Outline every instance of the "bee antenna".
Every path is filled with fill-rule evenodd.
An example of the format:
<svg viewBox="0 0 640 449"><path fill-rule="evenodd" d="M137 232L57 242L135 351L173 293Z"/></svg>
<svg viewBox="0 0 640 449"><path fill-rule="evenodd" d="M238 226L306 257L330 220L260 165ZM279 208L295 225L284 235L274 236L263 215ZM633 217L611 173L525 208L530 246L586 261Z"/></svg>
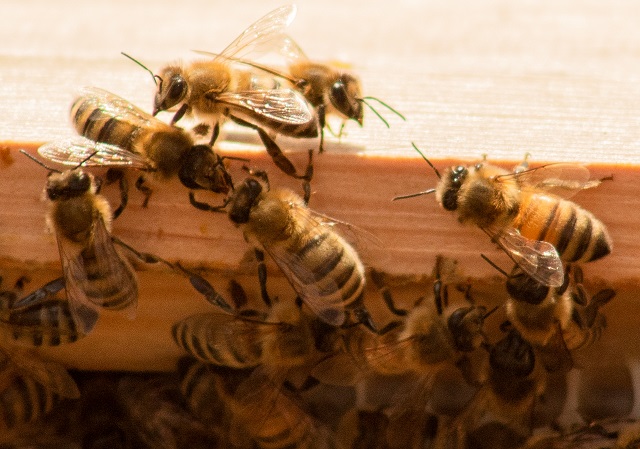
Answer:
<svg viewBox="0 0 640 449"><path fill-rule="evenodd" d="M430 161L420 150L413 141L412 143L411 143L413 147L429 165L434 171L438 178L441 179L441 175L439 171L437 169Z"/></svg>
<svg viewBox="0 0 640 449"><path fill-rule="evenodd" d="M495 312L495 311L499 309L499 307L501 306L497 305L483 315L482 319L484 320L485 319Z"/></svg>
<svg viewBox="0 0 640 449"><path fill-rule="evenodd" d="M501 268L487 257L486 255L482 254L481 253L481 257L494 268L499 272L505 276L505 277L509 278L509 274L507 273Z"/></svg>
<svg viewBox="0 0 640 449"><path fill-rule="evenodd" d="M51 172L59 173L63 172L59 170L51 167L46 164L29 153L22 149L18 151L30 159Z"/></svg>
<svg viewBox="0 0 640 449"><path fill-rule="evenodd" d="M80 167L88 161L98 153L98 151L96 150L88 156L73 168L76 169Z"/></svg>
<svg viewBox="0 0 640 449"><path fill-rule="evenodd" d="M403 121L407 121L406 120L405 116L395 109L386 103L379 99L370 96L359 98L357 99L370 108L373 113L377 115L380 120L385 124L387 128L391 128L389 124L382 116L367 100L373 100L377 102L391 111L400 117Z"/></svg>
<svg viewBox="0 0 640 449"><path fill-rule="evenodd" d="M154 74L151 70L139 61L131 56L123 52L121 52L122 55L128 58L134 62L145 70L150 73L153 79L155 85L161 87L163 82L162 78L158 75Z"/></svg>
<svg viewBox="0 0 640 449"><path fill-rule="evenodd" d="M426 194L430 194L435 192L435 189L432 188L427 190L415 193L404 195L394 197L392 200L393 201L421 196Z"/></svg>

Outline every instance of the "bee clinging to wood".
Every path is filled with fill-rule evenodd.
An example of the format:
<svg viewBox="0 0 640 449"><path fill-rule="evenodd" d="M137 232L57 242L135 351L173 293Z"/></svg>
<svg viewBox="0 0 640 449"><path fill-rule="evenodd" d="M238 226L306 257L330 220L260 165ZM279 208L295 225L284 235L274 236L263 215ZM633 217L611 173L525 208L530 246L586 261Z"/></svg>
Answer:
<svg viewBox="0 0 640 449"><path fill-rule="evenodd" d="M456 212L459 221L464 224L474 224L491 237L522 270L540 284L553 287L560 287L564 281L563 262L586 262L602 258L611 252L612 242L605 225L591 213L559 195L569 196L581 190L597 186L601 180L590 180L588 168L574 164L551 164L529 169L522 166L511 171L482 162L472 166L457 166L448 168L442 176L414 145L416 149L434 170L440 180L435 189L395 198L400 199L435 192L437 202L446 210Z"/></svg>

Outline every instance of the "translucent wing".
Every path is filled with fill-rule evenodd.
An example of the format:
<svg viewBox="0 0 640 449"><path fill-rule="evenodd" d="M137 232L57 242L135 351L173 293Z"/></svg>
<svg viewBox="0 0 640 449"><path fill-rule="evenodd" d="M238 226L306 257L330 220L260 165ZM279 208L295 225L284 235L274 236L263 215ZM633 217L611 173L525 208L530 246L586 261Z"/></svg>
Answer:
<svg viewBox="0 0 640 449"><path fill-rule="evenodd" d="M209 352L217 355L217 359L208 361L218 364L225 361L229 353L234 359L236 356L249 366L259 362L259 360L249 360L255 357L259 358L261 351L259 341L264 332L263 327L269 327L269 325L264 325L260 322L242 318L234 315L213 312L193 315L182 320L178 325L183 330L194 337L204 339L199 343L206 347ZM192 354L198 358L203 359L202 354Z"/></svg>
<svg viewBox="0 0 640 449"><path fill-rule="evenodd" d="M594 187L600 184L601 180L591 180L589 170L584 166L576 164L562 163L557 164L550 164L515 173L513 174L517 179L523 189L532 188L546 191L564 198L569 198L581 190Z"/></svg>
<svg viewBox="0 0 640 449"><path fill-rule="evenodd" d="M272 53L284 57L285 63L289 64L299 61L306 61L308 58L298 44L288 34L283 33L273 35L269 41L269 48L265 48L264 53ZM278 70L268 66L263 66L251 59L236 57L227 57L230 61L255 67L270 72ZM194 50L195 53L213 58L221 57L221 54L207 51L198 50ZM260 55L256 54L254 59L258 59Z"/></svg>
<svg viewBox="0 0 640 449"><path fill-rule="evenodd" d="M132 103L125 99L108 91L96 87L86 86L79 90L79 95L83 100L83 102L90 104L104 113L110 116L143 128L152 127L155 129L158 127L163 128L170 128L170 126L148 113L139 108Z"/></svg>
<svg viewBox="0 0 640 449"><path fill-rule="evenodd" d="M47 143L38 148L38 153L43 157L53 162L69 166L76 167L80 165L94 167L102 166L111 167L128 167L147 170L152 168L148 160L142 156L116 146L104 143L98 143L84 137L78 136L73 138L63 139Z"/></svg>
<svg viewBox="0 0 640 449"><path fill-rule="evenodd" d="M486 230L493 239L512 259L517 264L530 276L539 283L552 287L560 287L564 281L564 269L560 258L557 251L553 245L544 241L531 240L523 236L514 228L508 228L495 232Z"/></svg>
<svg viewBox="0 0 640 449"><path fill-rule="evenodd" d="M303 96L298 92L291 89L271 89L267 90L244 91L235 93L228 92L216 96L216 100L229 105L233 115L243 118L252 123L258 120L262 123L266 120L270 122L274 122L273 127L279 124L290 125L304 125L316 120L316 116Z"/></svg>
<svg viewBox="0 0 640 449"><path fill-rule="evenodd" d="M342 303L329 302L327 297L334 291L339 291L341 287L335 279L329 279L330 274L326 277L327 283L322 285L313 281L317 275L317 267L311 267L305 259L281 246L275 245L264 246L265 251L269 254L280 268L296 292L306 305L323 321L334 326L339 326L343 324L346 318L344 307ZM317 225L311 233L311 239L318 238L327 230L325 226Z"/></svg>
<svg viewBox="0 0 640 449"><path fill-rule="evenodd" d="M26 351L20 351L15 349L1 348L8 355L11 362L22 376L30 377L59 395L65 397L72 398L76 398L80 397L80 393L76 383L63 366L53 362L45 361Z"/></svg>
<svg viewBox="0 0 640 449"><path fill-rule="evenodd" d="M282 40L282 35L285 28L295 19L296 9L295 5L287 5L276 9L259 19L246 29L215 58L220 59L239 59L247 57L250 54L258 54L270 51L274 44Z"/></svg>
<svg viewBox="0 0 640 449"><path fill-rule="evenodd" d="M120 256L117 252L102 219L95 219L93 238L90 245L78 251L71 242L58 234L58 243L63 271L65 279L67 296L72 314L77 325L84 334L88 334L94 326L98 316L96 309L100 307L126 310L130 318L135 315L137 303L137 280L130 266ZM116 306L107 302L115 297L119 300ZM108 286L104 284L105 280L109 282Z"/></svg>

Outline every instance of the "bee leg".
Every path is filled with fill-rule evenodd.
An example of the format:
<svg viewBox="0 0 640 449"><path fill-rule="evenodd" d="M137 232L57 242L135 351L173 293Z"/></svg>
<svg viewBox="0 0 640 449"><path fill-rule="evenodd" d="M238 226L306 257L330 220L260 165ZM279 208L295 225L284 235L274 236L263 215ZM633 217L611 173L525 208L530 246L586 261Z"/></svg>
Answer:
<svg viewBox="0 0 640 449"><path fill-rule="evenodd" d="M141 175L136 181L135 185L136 189L137 189L142 192L145 197L144 201L143 202L142 207L146 208L148 205L149 200L152 193L152 189L145 185L144 186L145 180L145 178Z"/></svg>
<svg viewBox="0 0 640 449"><path fill-rule="evenodd" d="M201 202L195 199L195 195L193 191L189 191L189 200L191 204L198 209L211 212L224 212L225 207L226 207L230 200L230 198L225 199L222 205L218 206L211 206L209 203Z"/></svg>
<svg viewBox="0 0 640 449"><path fill-rule="evenodd" d="M65 281L64 277L60 277L53 280L26 296L12 303L12 308L17 308L39 303L49 298L57 293L65 287Z"/></svg>
<svg viewBox="0 0 640 449"><path fill-rule="evenodd" d="M228 284L228 290L230 294L236 309L242 309L248 303L248 299L246 293L244 289L238 282L233 279L231 279Z"/></svg>
<svg viewBox="0 0 640 449"><path fill-rule="evenodd" d="M211 138L209 144L210 147L213 147L219 135L220 129L219 122L216 122L214 126L213 127Z"/></svg>
<svg viewBox="0 0 640 449"><path fill-rule="evenodd" d="M374 333L379 334L380 332L374 322L368 311L362 306L352 309L357 321L362 324Z"/></svg>
<svg viewBox="0 0 640 449"><path fill-rule="evenodd" d="M380 272L374 269L370 269L370 275L371 279L374 284L378 289L387 307L391 313L397 316L406 316L408 313L408 311L404 309L398 309L395 305L394 299L391 294L385 281L383 273Z"/></svg>
<svg viewBox="0 0 640 449"><path fill-rule="evenodd" d="M119 186L120 194L120 205L114 210L113 215L114 221L123 212L126 207L128 203L128 182L126 177L124 171L119 169L109 168L106 174L106 183L110 184L117 181Z"/></svg>
<svg viewBox="0 0 640 449"><path fill-rule="evenodd" d="M178 110L174 115L170 123L173 126L177 122L184 116L187 111L189 107L188 104L184 103Z"/></svg>
<svg viewBox="0 0 640 449"><path fill-rule="evenodd" d="M269 307L273 304L269 296L266 285L267 279L267 275L266 266L264 260L264 252L256 248L255 250L255 254L258 264L258 274L261 293L261 296L266 305Z"/></svg>
<svg viewBox="0 0 640 449"><path fill-rule="evenodd" d="M326 123L326 113L324 104L318 106L317 111L318 118L320 131L319 153L322 153L324 150L324 131Z"/></svg>

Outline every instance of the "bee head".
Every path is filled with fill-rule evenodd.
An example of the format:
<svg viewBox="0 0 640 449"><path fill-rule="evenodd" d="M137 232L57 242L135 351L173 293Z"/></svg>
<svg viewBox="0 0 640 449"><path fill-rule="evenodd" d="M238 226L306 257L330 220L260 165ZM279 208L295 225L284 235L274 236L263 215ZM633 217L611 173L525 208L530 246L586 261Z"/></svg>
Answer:
<svg viewBox="0 0 640 449"><path fill-rule="evenodd" d="M513 299L535 305L541 303L548 295L550 291L550 287L540 283L535 280L521 269L517 264L507 278L506 284L506 288L509 295Z"/></svg>
<svg viewBox="0 0 640 449"><path fill-rule="evenodd" d="M229 217L234 223L239 224L247 223L248 222L251 209L262 192L262 185L256 180L252 178L247 178L235 191L235 193L231 202L231 208L229 212Z"/></svg>
<svg viewBox="0 0 640 449"><path fill-rule="evenodd" d="M178 104L186 97L188 89L188 84L180 68L176 66L172 66L165 69L162 74L158 78L160 79L154 101L153 115L155 116L158 112L167 110Z"/></svg>
<svg viewBox="0 0 640 449"><path fill-rule="evenodd" d="M58 200L63 200L81 196L90 190L92 186L92 176L80 170L70 170L62 173L53 173L49 176L46 188L46 192L49 199L53 201Z"/></svg>
<svg viewBox="0 0 640 449"><path fill-rule="evenodd" d="M535 357L533 349L530 343L523 339L519 332L512 328L504 338L497 343L491 348L490 357L490 364L492 369L511 377L519 378L523 378L529 375L533 371L535 363Z"/></svg>
<svg viewBox="0 0 640 449"><path fill-rule="evenodd" d="M222 161L207 145L196 145L187 151L181 161L180 171L178 172L179 178L183 185L190 189L203 189L224 194L228 193L232 185L230 177L226 170Z"/></svg>
<svg viewBox="0 0 640 449"><path fill-rule="evenodd" d="M346 72L342 72L332 86L329 97L332 104L338 111L347 117L356 121L361 125L363 121L363 108L361 98L360 81L354 76Z"/></svg>
<svg viewBox="0 0 640 449"><path fill-rule="evenodd" d="M445 210L453 211L458 208L458 193L468 174L468 168L464 166L457 166L447 170L442 180L442 186L438 190L440 197L440 202Z"/></svg>
<svg viewBox="0 0 640 449"><path fill-rule="evenodd" d="M482 329L486 311L486 308L481 306L472 306L470 307L461 307L455 310L449 317L447 321L447 325L454 339L454 343L458 350L465 352L470 352L479 347L483 340Z"/></svg>

